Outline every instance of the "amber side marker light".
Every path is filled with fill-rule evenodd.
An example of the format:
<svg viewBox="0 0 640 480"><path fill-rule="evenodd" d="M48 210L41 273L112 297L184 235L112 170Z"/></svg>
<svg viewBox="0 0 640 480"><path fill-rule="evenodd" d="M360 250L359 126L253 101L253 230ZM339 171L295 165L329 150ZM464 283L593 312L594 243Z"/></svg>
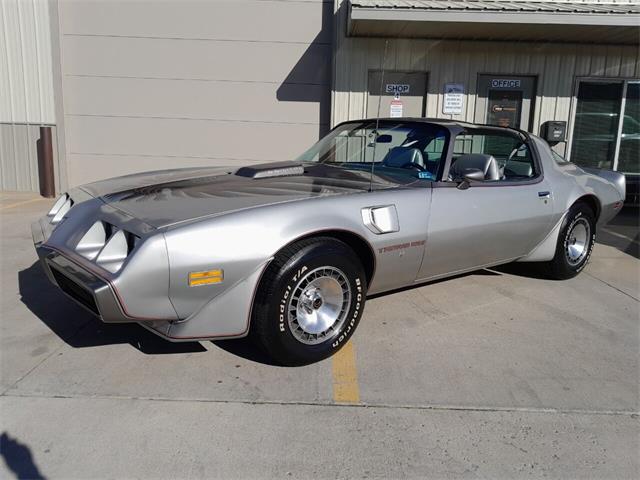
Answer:
<svg viewBox="0 0 640 480"><path fill-rule="evenodd" d="M212 270L198 272L190 272L188 282L190 286L197 286L215 284L222 283L224 279L224 273L222 269L216 269Z"/></svg>

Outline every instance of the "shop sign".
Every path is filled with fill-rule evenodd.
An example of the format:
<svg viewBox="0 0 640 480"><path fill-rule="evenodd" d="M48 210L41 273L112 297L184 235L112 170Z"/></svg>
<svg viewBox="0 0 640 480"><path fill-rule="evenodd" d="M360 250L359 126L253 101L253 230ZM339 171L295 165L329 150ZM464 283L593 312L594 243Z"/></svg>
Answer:
<svg viewBox="0 0 640 480"><path fill-rule="evenodd" d="M443 113L446 114L462 114L464 105L464 85L457 83L446 83L444 90Z"/></svg>
<svg viewBox="0 0 640 480"><path fill-rule="evenodd" d="M491 88L521 88L521 79L491 79Z"/></svg>
<svg viewBox="0 0 640 480"><path fill-rule="evenodd" d="M386 84L385 88L385 92L388 94L392 94L396 95L407 94L410 92L410 85L406 84Z"/></svg>

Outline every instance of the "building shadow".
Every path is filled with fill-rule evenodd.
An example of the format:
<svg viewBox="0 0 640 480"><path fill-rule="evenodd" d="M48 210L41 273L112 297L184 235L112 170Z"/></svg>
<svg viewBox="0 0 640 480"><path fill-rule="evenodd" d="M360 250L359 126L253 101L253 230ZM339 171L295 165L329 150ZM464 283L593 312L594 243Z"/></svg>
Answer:
<svg viewBox="0 0 640 480"><path fill-rule="evenodd" d="M331 73L333 50L333 26L334 18L332 1L322 1L322 18L320 30L277 89L276 94L277 101L288 102L308 102L317 103L319 107L319 138L323 137L329 130L330 126Z"/></svg>
<svg viewBox="0 0 640 480"><path fill-rule="evenodd" d="M73 348L83 348L127 343L145 354L171 354L203 352L207 350L198 342L187 342L173 343L163 339L134 323L118 324L108 324L104 323L67 298L59 289L52 285L46 277L38 261L28 268L18 273L20 299L25 306L62 340Z"/></svg>
<svg viewBox="0 0 640 480"><path fill-rule="evenodd" d="M615 248L622 252L640 260L640 209L637 207L624 207L619 214L607 224L598 230L597 243L604 244Z"/></svg>
<svg viewBox="0 0 640 480"><path fill-rule="evenodd" d="M19 479L37 480L46 478L39 470L34 460L33 456L29 447L21 443L16 439L10 437L6 431L0 435L0 453L8 469Z"/></svg>

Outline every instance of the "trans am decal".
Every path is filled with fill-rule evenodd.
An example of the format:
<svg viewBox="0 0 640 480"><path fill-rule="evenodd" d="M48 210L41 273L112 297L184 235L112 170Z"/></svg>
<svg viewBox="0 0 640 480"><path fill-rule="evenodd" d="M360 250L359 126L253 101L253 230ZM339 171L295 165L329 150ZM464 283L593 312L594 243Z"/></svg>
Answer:
<svg viewBox="0 0 640 480"><path fill-rule="evenodd" d="M379 248L378 251L380 254L387 253L398 250L402 250L408 248L417 247L425 245L426 241L424 239L419 241L415 241L399 244L383 247Z"/></svg>

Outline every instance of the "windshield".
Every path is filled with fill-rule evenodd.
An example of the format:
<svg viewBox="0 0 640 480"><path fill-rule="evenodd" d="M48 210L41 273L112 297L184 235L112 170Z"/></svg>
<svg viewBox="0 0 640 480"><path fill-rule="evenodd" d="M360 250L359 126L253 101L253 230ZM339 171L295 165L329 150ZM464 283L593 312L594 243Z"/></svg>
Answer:
<svg viewBox="0 0 640 480"><path fill-rule="evenodd" d="M378 131L374 120L342 124L337 127L311 148L300 156L296 161L315 162L355 170L374 170L377 175L402 176L426 180L436 180L444 163L444 156L447 150L449 131L445 128L438 125L420 122L400 122L384 120L379 122Z"/></svg>

